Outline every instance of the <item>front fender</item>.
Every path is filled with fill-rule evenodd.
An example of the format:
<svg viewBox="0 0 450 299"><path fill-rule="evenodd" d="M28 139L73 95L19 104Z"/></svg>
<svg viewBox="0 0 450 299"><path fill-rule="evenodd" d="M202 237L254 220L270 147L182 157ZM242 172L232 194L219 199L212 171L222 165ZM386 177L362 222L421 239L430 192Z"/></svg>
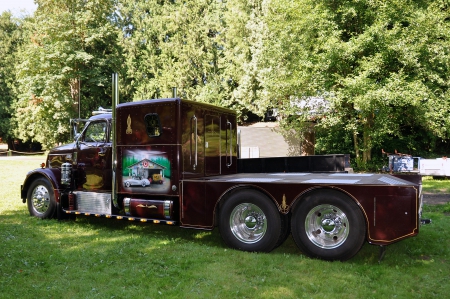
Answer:
<svg viewBox="0 0 450 299"><path fill-rule="evenodd" d="M51 184L55 193L55 197L58 202L59 200L59 194L58 190L61 188L60 182L61 176L61 172L59 168L39 168L28 172L28 173L21 187L20 193L23 203L26 203L27 196L29 187L35 179L43 177L47 179Z"/></svg>

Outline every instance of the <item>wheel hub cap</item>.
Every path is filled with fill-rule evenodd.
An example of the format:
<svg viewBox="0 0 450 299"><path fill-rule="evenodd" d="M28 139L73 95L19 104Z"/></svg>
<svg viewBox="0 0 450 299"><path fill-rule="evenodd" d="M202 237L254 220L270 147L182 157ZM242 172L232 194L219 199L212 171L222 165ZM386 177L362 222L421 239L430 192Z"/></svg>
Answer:
<svg viewBox="0 0 450 299"><path fill-rule="evenodd" d="M349 230L348 219L344 212L338 208L332 205L319 205L311 210L307 215L305 221L305 226L306 234L310 241L319 247L326 249L333 249L338 247L347 240Z"/></svg>
<svg viewBox="0 0 450 299"><path fill-rule="evenodd" d="M32 203L35 210L40 213L44 213L49 208L50 198L47 188L43 186L37 186L33 192L33 196Z"/></svg>
<svg viewBox="0 0 450 299"><path fill-rule="evenodd" d="M257 206L253 204L249 203L244 203L235 207L232 212L230 216L230 220L229 224L232 232L235 237L242 242L248 244L252 244L257 242L263 238L267 230L267 222L266 217L262 210Z"/></svg>

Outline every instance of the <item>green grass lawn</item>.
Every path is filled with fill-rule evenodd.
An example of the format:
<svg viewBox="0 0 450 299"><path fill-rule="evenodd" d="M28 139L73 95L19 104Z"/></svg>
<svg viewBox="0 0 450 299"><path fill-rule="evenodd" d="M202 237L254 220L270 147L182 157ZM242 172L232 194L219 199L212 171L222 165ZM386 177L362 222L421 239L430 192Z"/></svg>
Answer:
<svg viewBox="0 0 450 299"><path fill-rule="evenodd" d="M450 180L446 178L437 179L433 179L433 177L429 176L425 176L422 181L423 187L424 192L435 193L450 193Z"/></svg>
<svg viewBox="0 0 450 299"><path fill-rule="evenodd" d="M3 195L0 204L0 298L322 298L339 296L343 298L446 298L450 292L450 215L444 212L445 206L424 206L424 216L432 219L432 224L421 227L419 235L388 246L383 262L378 263L378 247L366 244L354 258L345 262L328 262L311 259L301 253L290 238L280 247L268 254L242 252L229 249L224 245L217 230L210 232L160 225L138 224L99 218L78 218L74 221L40 220L29 216L26 205L21 202L19 190L27 171L37 167L41 161L35 160L10 161L0 158L0 184Z"/></svg>

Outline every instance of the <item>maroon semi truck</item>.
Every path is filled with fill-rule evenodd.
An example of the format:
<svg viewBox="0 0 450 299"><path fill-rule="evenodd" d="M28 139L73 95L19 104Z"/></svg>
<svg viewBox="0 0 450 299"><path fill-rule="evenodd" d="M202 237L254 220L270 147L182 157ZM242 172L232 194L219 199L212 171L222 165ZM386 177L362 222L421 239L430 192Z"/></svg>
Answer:
<svg viewBox="0 0 450 299"><path fill-rule="evenodd" d="M40 218L87 216L171 225L187 228L211 230L218 226L223 241L230 247L247 251L269 252L284 242L290 233L302 252L310 256L328 260L346 260L355 255L366 241L381 247L418 234L421 214L421 180L417 175L398 177L386 174L365 174L344 173L341 161L334 156L291 157L251 159L238 159L237 129L236 114L230 110L201 103L172 98L115 104L111 112L92 116L74 142L51 150L41 168L29 172L21 188L21 198L27 203L30 214Z"/></svg>

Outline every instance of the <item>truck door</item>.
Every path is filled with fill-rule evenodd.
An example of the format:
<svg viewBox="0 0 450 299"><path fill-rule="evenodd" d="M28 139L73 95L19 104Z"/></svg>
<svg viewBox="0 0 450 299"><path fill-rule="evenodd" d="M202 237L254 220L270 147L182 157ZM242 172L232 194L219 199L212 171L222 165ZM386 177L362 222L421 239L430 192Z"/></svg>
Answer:
<svg viewBox="0 0 450 299"><path fill-rule="evenodd" d="M221 173L221 139L220 116L210 115L206 115L205 118L205 175L217 175Z"/></svg>
<svg viewBox="0 0 450 299"><path fill-rule="evenodd" d="M222 167L221 170L221 174L231 174L236 173L237 167L237 151L236 138L237 140L236 131L236 121L235 117L227 116L223 116L221 126L221 149L222 147L221 162Z"/></svg>
<svg viewBox="0 0 450 299"><path fill-rule="evenodd" d="M182 141L183 163L183 177L186 178L204 176L204 145L205 138L204 131L205 131L204 124L204 111L195 107L187 107L192 109L187 110L183 116L184 121L182 127L183 132Z"/></svg>
<svg viewBox="0 0 450 299"><path fill-rule="evenodd" d="M77 142L77 162L78 176L77 189L81 189L87 191L99 190L111 191L111 163L112 159L111 154L110 129L107 120L91 121Z"/></svg>

